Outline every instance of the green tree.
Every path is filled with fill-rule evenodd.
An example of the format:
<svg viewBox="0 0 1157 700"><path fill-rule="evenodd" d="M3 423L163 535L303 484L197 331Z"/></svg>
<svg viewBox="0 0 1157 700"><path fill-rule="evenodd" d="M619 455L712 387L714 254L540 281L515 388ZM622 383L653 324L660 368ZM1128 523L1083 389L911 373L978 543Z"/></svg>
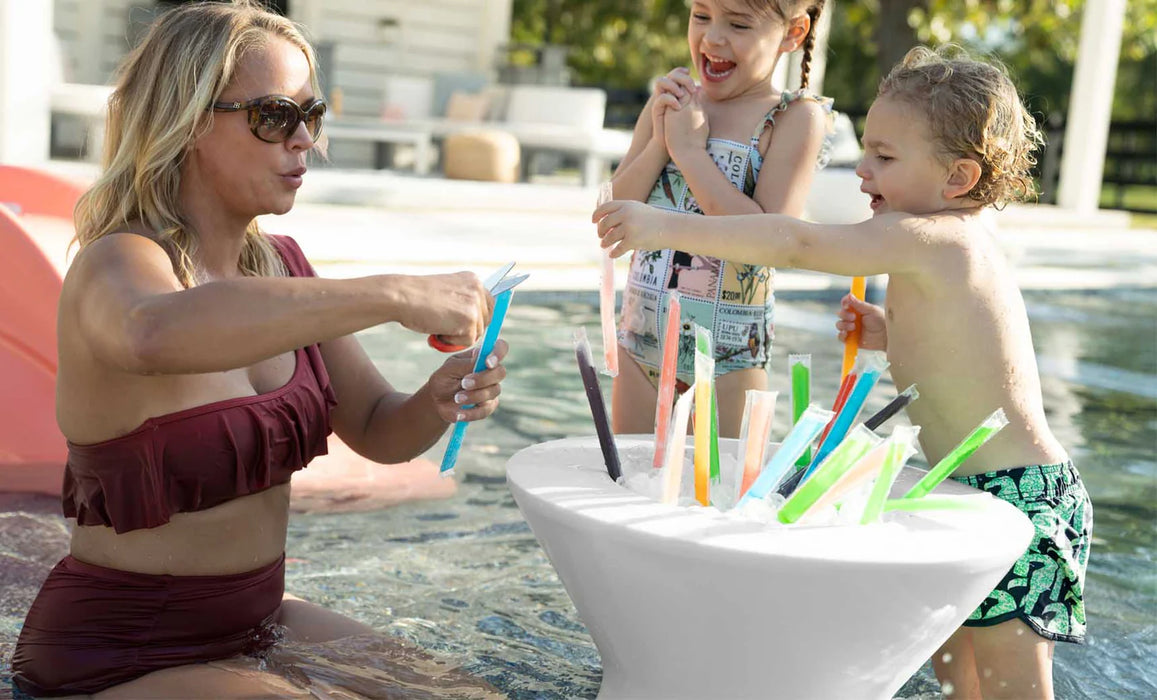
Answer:
<svg viewBox="0 0 1157 700"><path fill-rule="evenodd" d="M685 37L690 0L513 0L512 41L529 46L551 44L569 46L568 62L575 83L643 89L652 78L689 61ZM530 61L530 52L514 56L515 61Z"/></svg>
<svg viewBox="0 0 1157 700"><path fill-rule="evenodd" d="M916 43L935 45L952 42L997 56L1010 67L1033 110L1040 114L1066 114L1079 41L1081 19L1086 0L837 0L825 90L844 104L865 106L870 102L880 77ZM1157 111L1157 82L1153 77L1157 64L1157 0L1129 0L1113 112L1116 119L1151 118Z"/></svg>

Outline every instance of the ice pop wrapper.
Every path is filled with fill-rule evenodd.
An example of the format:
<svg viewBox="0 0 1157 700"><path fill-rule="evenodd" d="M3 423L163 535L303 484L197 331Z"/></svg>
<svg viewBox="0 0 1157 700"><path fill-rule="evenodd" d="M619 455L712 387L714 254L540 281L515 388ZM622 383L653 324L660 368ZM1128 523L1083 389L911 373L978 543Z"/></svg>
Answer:
<svg viewBox="0 0 1157 700"><path fill-rule="evenodd" d="M850 469L837 479L827 491L809 508L808 512L815 510L820 510L828 506L840 504L847 497L858 489L872 480L877 474L882 466L885 457L888 443L885 441L864 455L853 464Z"/></svg>
<svg viewBox="0 0 1157 700"><path fill-rule="evenodd" d="M766 461L766 457L778 392L774 391L747 390L745 398L745 405L738 446L737 464L742 470L741 478L736 480L739 486L735 501L742 496L754 482Z"/></svg>
<svg viewBox="0 0 1157 700"><path fill-rule="evenodd" d="M682 483L687 432L690 411L695 392L689 389L680 397L675 406L670 430L671 434L668 438L662 477L661 503L671 505L677 504Z"/></svg>
<svg viewBox="0 0 1157 700"><path fill-rule="evenodd" d="M718 399L714 379L711 384L711 415L709 449L710 447L709 478L712 484L721 484L721 478L719 444L718 415Z"/></svg>
<svg viewBox="0 0 1157 700"><path fill-rule="evenodd" d="M664 467L665 447L670 431L669 427L674 400L681 324L681 304L678 292L668 295L668 311L663 346L663 353L656 408L655 437L655 446L653 458L653 468Z"/></svg>
<svg viewBox="0 0 1157 700"><path fill-rule="evenodd" d="M777 514L779 521L786 524L794 523L842 476L864 455L882 442L881 438L859 423L847 436L828 456L815 471L811 478L805 480L800 486L787 500Z"/></svg>
<svg viewBox="0 0 1157 700"><path fill-rule="evenodd" d="M597 373L594 369L589 342L584 328L580 327L574 331L574 341L576 357L593 418L608 474L612 480L617 482L622 475L620 460L599 383Z"/></svg>
<svg viewBox="0 0 1157 700"><path fill-rule="evenodd" d="M975 495L941 496L929 496L916 499L901 498L887 500L884 505L884 511L904 511L913 512L947 510L983 510L990 498L989 494L979 494Z"/></svg>
<svg viewBox="0 0 1157 700"><path fill-rule="evenodd" d="M741 498L737 508L750 499L762 499L766 497L819 433L833 413L813 404L807 408L782 442L778 450L771 457L753 483Z"/></svg>
<svg viewBox="0 0 1157 700"><path fill-rule="evenodd" d="M875 430L909 404L919 398L919 393L915 384L912 384L882 409L865 421L865 425L870 429Z"/></svg>
<svg viewBox="0 0 1157 700"><path fill-rule="evenodd" d="M998 409L991 414L940 461L903 496L903 498L920 498L928 494L976 451L1009 423L1003 409Z"/></svg>
<svg viewBox="0 0 1157 700"><path fill-rule="evenodd" d="M841 443L861 411L867 397L878 382L883 371L887 369L889 364L883 352L877 351L865 351L857 361L861 366L860 374L847 400L837 415L827 435L822 441L811 464L803 477L803 482L807 481L823 461Z"/></svg>
<svg viewBox="0 0 1157 700"><path fill-rule="evenodd" d="M709 486L711 466L711 427L713 410L712 391L714 372L714 363L710 331L695 324L694 328L696 335L695 378L694 471L695 498L703 506L709 506Z"/></svg>
<svg viewBox="0 0 1157 700"><path fill-rule="evenodd" d="M600 311L604 353L604 370L607 375L616 378L619 370L618 359L618 348L615 319L615 295L614 262L610 255L610 250L601 248ZM606 203L613 200L613 185L609 182L604 182L600 187L597 206L601 206Z"/></svg>
<svg viewBox="0 0 1157 700"><path fill-rule="evenodd" d="M789 372L791 380L792 420L793 425L797 422L811 401L811 354L789 354ZM811 456L811 450L810 445L797 461L796 467L805 467L810 464Z"/></svg>
<svg viewBox="0 0 1157 700"><path fill-rule="evenodd" d="M822 432L819 438L819 443L822 444L826 439L838 415L845 404L847 399L859 376L860 370L860 362L861 358L858 355L851 371L843 376L832 407L833 415L832 419Z"/></svg>
<svg viewBox="0 0 1157 700"><path fill-rule="evenodd" d="M857 312L855 328L846 335L841 378L846 377L849 373L857 356L861 334L861 317ZM861 276L855 276L852 281L850 293L862 301L866 295L866 278Z"/></svg>
<svg viewBox="0 0 1157 700"><path fill-rule="evenodd" d="M492 352L496 343L513 295L513 288L499 294L495 300L495 305L490 322L485 331L473 368L474 373L480 372L486 369L486 361ZM440 474L445 477L451 474L460 451L468 423L464 421L456 421L440 468ZM465 405L462 409L471 409L474 405Z"/></svg>
<svg viewBox="0 0 1157 700"><path fill-rule="evenodd" d="M861 524L869 524L879 520L893 485L907 462L916 451L915 444L920 427L906 426L896 426L886 444L887 448L886 454L869 496L860 520Z"/></svg>

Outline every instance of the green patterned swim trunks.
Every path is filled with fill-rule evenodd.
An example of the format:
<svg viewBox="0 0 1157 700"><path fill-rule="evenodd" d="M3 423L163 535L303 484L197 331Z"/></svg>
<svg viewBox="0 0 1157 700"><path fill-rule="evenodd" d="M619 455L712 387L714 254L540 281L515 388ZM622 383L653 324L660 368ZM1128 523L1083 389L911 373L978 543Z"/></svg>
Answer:
<svg viewBox="0 0 1157 700"><path fill-rule="evenodd" d="M1083 643L1086 627L1083 591L1091 541L1093 514L1092 505L1082 480L1071 461L1059 464L1016 468L963 477L953 477L956 481L991 494L1013 505L1029 517L1035 528L1035 537L1025 552L986 599L963 624L967 626L992 626L1018 617L1042 637L1056 641Z"/></svg>

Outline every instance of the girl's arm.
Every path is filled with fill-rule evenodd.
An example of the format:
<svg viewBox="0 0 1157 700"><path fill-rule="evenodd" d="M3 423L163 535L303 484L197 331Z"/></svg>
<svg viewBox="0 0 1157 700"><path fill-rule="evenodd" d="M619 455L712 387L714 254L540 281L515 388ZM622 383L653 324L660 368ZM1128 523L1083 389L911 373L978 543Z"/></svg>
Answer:
<svg viewBox="0 0 1157 700"><path fill-rule="evenodd" d="M662 138L655 138L652 120L657 101L665 98L661 95L653 94L644 107L637 121L630 148L616 169L611 179L615 198L645 202L669 159L665 144Z"/></svg>
<svg viewBox="0 0 1157 700"><path fill-rule="evenodd" d="M239 368L314 343L329 341L378 324L396 321L413 330L447 336L448 341L471 345L481 334L492 310L492 298L471 273L417 277L384 275L345 280L309 278L235 278L208 283L184 290L174 276L168 255L152 240L135 234L111 234L89 245L78 255L66 279L62 297L73 297L83 341L93 354L108 365L133 374L179 374L216 372Z"/></svg>
<svg viewBox="0 0 1157 700"><path fill-rule="evenodd" d="M774 135L766 152L762 172L766 175L759 178L753 199L737 189L719 169L696 138L690 138L690 130L694 129L694 109L702 109L694 98L690 110L685 109L668 117L668 143L672 158L683 174L701 209L708 215L733 215L771 213L783 213L794 216L802 216L804 205L826 129L826 114L822 106L810 100L797 101L778 116Z"/></svg>
<svg viewBox="0 0 1157 700"><path fill-rule="evenodd" d="M800 218L804 213L807 197L813 180L817 162L828 130L828 115L823 105L811 99L799 99L775 116L772 137L766 151L761 172L767 174L757 180L754 198L764 213L777 213Z"/></svg>
<svg viewBox="0 0 1157 700"><path fill-rule="evenodd" d="M612 256L617 257L633 249L676 249L692 253L768 266L806 269L848 276L912 273L924 269L934 269L935 253L947 246L960 244L947 235L934 218L895 213L881 215L857 224L831 225L809 223L788 216L774 214L719 217L688 217L632 202L615 201L598 208L593 217L604 247L613 248Z"/></svg>

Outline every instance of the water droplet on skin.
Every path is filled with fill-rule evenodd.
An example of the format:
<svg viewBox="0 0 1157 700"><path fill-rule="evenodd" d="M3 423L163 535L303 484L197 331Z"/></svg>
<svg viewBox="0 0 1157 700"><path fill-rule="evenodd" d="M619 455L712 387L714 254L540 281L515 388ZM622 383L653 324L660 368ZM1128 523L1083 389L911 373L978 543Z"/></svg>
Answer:
<svg viewBox="0 0 1157 700"><path fill-rule="evenodd" d="M1020 636L1024 634L1024 630L1022 629L1017 629L1016 632L1017 635Z"/></svg>
<svg viewBox="0 0 1157 700"><path fill-rule="evenodd" d="M950 697L954 695L954 685L949 681L945 681L941 687L942 692L945 697Z"/></svg>
<svg viewBox="0 0 1157 700"><path fill-rule="evenodd" d="M991 668L985 668L982 672L984 678L989 678L991 677L993 672Z"/></svg>
<svg viewBox="0 0 1157 700"><path fill-rule="evenodd" d="M951 653L945 653L942 657L942 661L946 664L951 663L953 658Z"/></svg>

